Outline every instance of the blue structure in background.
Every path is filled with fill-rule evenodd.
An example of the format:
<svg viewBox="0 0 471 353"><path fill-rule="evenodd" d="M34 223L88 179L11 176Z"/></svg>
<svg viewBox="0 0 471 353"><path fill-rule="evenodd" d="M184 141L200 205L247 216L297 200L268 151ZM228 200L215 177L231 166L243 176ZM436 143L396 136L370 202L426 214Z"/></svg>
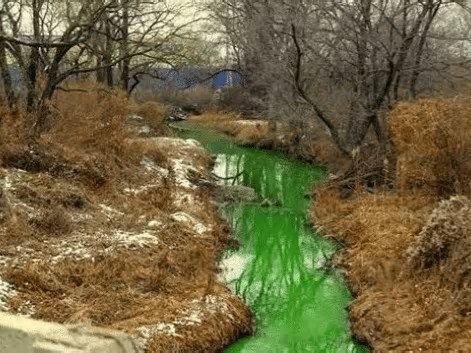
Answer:
<svg viewBox="0 0 471 353"><path fill-rule="evenodd" d="M220 89L230 87L239 86L243 84L243 78L236 70L222 70L214 74L210 70L202 68L196 68L191 68L175 69L165 68L155 69L152 73L154 77L159 77L160 79L155 79L144 78L141 83L149 89L175 89L179 90L194 89L200 86L209 86L214 89ZM23 79L19 69L15 67L10 67L10 72L12 76L13 83L18 91L24 90L23 83ZM115 70L115 80L118 80L118 74ZM130 86L134 81L131 77ZM76 77L71 77L70 80L76 79Z"/></svg>
<svg viewBox="0 0 471 353"><path fill-rule="evenodd" d="M238 86L242 85L242 78L240 74L234 71L230 70L225 70L220 72L212 78L212 87L215 89L230 87Z"/></svg>
<svg viewBox="0 0 471 353"><path fill-rule="evenodd" d="M157 70L157 75L161 80L157 81L156 85L160 88L171 88L183 90L195 88L201 85L208 85L215 89L238 86L242 84L242 76L233 70L223 70L212 76L208 71L203 69L188 68L179 70L171 69L161 69Z"/></svg>

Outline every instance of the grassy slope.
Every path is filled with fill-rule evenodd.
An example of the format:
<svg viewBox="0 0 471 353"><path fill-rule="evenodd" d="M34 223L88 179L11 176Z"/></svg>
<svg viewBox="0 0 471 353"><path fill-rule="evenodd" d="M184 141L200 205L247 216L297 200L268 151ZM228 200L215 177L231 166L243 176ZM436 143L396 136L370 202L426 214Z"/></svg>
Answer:
<svg viewBox="0 0 471 353"><path fill-rule="evenodd" d="M231 240L210 201L210 195L194 186L191 180L208 177L209 157L196 142L155 136L165 131L162 121L164 109L154 104L136 105L119 92L106 93L99 91L93 93L61 93L54 102L57 114L47 117L48 130L40 136L32 137L30 127L33 116L20 111L10 115L5 112L0 130L0 241L1 255L0 278L4 285L0 293L0 302L10 311L57 322L92 324L124 330L133 334L148 352L216 352L238 337L251 332L251 317L245 305L217 280L217 259ZM130 111L143 117L125 122Z"/></svg>

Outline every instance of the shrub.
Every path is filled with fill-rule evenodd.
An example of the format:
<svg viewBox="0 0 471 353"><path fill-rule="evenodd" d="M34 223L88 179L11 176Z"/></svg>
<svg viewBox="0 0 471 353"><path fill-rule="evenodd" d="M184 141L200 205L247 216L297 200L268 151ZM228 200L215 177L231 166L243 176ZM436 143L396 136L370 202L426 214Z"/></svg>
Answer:
<svg viewBox="0 0 471 353"><path fill-rule="evenodd" d="M39 215L30 221L31 225L33 225L35 230L47 235L63 235L69 233L72 229L71 221L70 218L62 207L55 207L51 209L43 209Z"/></svg>
<svg viewBox="0 0 471 353"><path fill-rule="evenodd" d="M442 201L432 213L428 220L418 235L415 244L408 249L409 260L413 266L420 270L435 268L439 271L442 281L450 284L452 288L457 294L456 298L460 301L459 306L466 311L471 310L471 200L464 196L454 196L448 200Z"/></svg>
<svg viewBox="0 0 471 353"><path fill-rule="evenodd" d="M471 98L461 98L457 99L425 99L411 103L401 103L390 113L390 129L392 138L398 153L396 177L397 186L402 189L417 187L427 188L439 195L445 195L469 193L471 188L470 182L471 178Z"/></svg>
<svg viewBox="0 0 471 353"><path fill-rule="evenodd" d="M159 135L163 135L166 131L165 120L169 113L169 107L156 102L148 101L140 104L136 104L130 109L132 113L144 118L146 124L147 124L151 127L155 134Z"/></svg>

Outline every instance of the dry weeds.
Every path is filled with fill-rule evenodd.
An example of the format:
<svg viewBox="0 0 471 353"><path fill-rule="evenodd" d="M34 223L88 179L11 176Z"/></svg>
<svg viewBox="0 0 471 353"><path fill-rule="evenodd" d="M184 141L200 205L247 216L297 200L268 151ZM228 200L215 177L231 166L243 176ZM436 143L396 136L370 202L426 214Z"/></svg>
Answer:
<svg viewBox="0 0 471 353"><path fill-rule="evenodd" d="M442 196L457 194L465 194L471 192L471 137L471 98L457 98L455 99L424 99L416 102L399 104L390 114L389 121L392 138L399 154L397 168L397 186L402 189L408 189L416 187L426 188L430 191Z"/></svg>
<svg viewBox="0 0 471 353"><path fill-rule="evenodd" d="M467 352L471 344L471 315L470 266L471 261L470 202L466 196L455 196L449 199L446 195L457 192L468 192L470 153L469 117L471 104L468 99L448 100L435 99L401 104L391 114L391 131L398 153L398 163L395 182L399 189L383 192L370 193L358 188L348 200L341 199L335 189L327 186L317 190L312 216L317 224L344 244L345 248L335 260L346 272L352 290L356 298L352 303L350 315L353 330L360 340L370 344L376 352Z"/></svg>
<svg viewBox="0 0 471 353"><path fill-rule="evenodd" d="M119 92L98 89L87 92L61 92L53 102L59 112L54 123L39 136L29 133L28 122L32 117L23 112L9 113L0 125L0 167L0 276L14 286L14 295L7 301L10 311L52 321L90 324L115 328L131 333L148 352L217 352L235 339L251 332L251 316L244 304L217 281L217 260L231 240L226 229L217 215L208 194L199 191L193 183L195 179L208 177L209 156L196 141L165 138L136 138L126 121L129 111L127 98ZM143 115L147 125L160 109L152 104L137 108ZM155 120L157 125L162 123L160 114Z"/></svg>
<svg viewBox="0 0 471 353"><path fill-rule="evenodd" d="M191 117L190 121L196 123L208 125L232 137L236 143L245 146L251 146L259 148L268 149L279 150L306 161L324 165L341 172L346 170L349 166L349 160L331 140L326 136L321 135L311 136L300 141L295 141L296 137L291 128L283 123L277 123L270 129L270 123L266 120L244 120L239 114L217 111L208 111L201 115Z"/></svg>

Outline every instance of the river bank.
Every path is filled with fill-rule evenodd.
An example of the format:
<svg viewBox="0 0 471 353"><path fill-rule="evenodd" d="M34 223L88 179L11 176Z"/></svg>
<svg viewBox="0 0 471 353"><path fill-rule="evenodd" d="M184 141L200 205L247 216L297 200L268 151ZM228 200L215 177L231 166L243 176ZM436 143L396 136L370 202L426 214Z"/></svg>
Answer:
<svg viewBox="0 0 471 353"><path fill-rule="evenodd" d="M155 112L150 106L130 110L130 104L120 91L107 94L86 94L87 104L83 102L84 94L70 95L55 103L62 109L53 128L33 139L24 138L28 132L21 125L25 116L3 115L1 128L0 161L0 310L53 322L104 327L127 332L134 338L139 349L146 352L218 352L236 339L252 333L251 312L219 279L218 261L223 251L234 244L224 223L216 212L211 194L198 184L210 179L211 159L202 146L195 140L158 136L165 129L157 116L150 120L137 114L150 109L151 119Z"/></svg>
<svg viewBox="0 0 471 353"><path fill-rule="evenodd" d="M202 129L190 123L181 129L182 137L197 139L216 156L215 174L222 177L221 183L228 185L233 184L253 188L259 196L258 202L230 202L222 206L221 211L233 230L233 234L240 243L240 247L226 252L222 258L223 278L253 311L256 331L253 336L238 341L225 352L234 353L287 352L307 353L318 352L363 352L367 350L352 339L347 318L347 308L351 299L342 276L330 267L328 260L336 250L335 245L310 229L306 221L309 202L305 195L312 185L320 182L326 173L323 169L292 159L282 153L238 146L220 133L210 131L207 127ZM272 200L266 203L261 200Z"/></svg>
<svg viewBox="0 0 471 353"><path fill-rule="evenodd" d="M354 297L350 310L350 321L354 335L378 352L417 352L421 351L440 352L465 352L471 345L471 322L469 315L471 307L469 267L471 260L471 215L469 199L465 196L469 190L469 150L471 146L469 119L469 104L467 100L440 100L436 99L401 105L391 114L393 126L392 134L399 154L393 182L395 188L387 190L374 190L358 187L348 199L341 197L334 182L316 189L312 209L312 223L322 227L324 233L342 243L345 247L335 258L334 263L344 270ZM258 146L268 134L268 127L259 122L244 123L232 118L232 122L213 123L218 117L211 117L202 120L234 137L236 142ZM269 148L278 148L272 144Z"/></svg>
<svg viewBox="0 0 471 353"><path fill-rule="evenodd" d="M271 123L266 120L245 120L234 114L229 113L207 112L201 115L189 117L189 121L202 124L214 128L231 137L238 145L268 150L280 151L292 157L312 164L324 166L339 173L345 172L349 166L349 161L334 144L321 134L312 139L300 134L298 141L291 127L281 123Z"/></svg>

